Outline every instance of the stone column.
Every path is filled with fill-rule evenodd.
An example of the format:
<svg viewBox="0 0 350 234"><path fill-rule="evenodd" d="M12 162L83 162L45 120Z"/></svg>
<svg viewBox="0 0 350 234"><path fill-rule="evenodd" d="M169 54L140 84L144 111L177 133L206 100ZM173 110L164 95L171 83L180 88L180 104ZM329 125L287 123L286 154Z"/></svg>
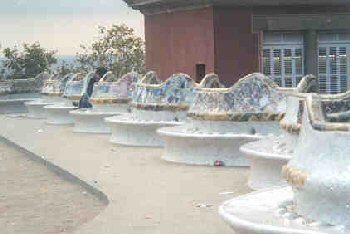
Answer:
<svg viewBox="0 0 350 234"><path fill-rule="evenodd" d="M316 76L318 81L318 48L317 31L312 29L308 30L307 29L304 33L304 68L305 74L312 74Z"/></svg>

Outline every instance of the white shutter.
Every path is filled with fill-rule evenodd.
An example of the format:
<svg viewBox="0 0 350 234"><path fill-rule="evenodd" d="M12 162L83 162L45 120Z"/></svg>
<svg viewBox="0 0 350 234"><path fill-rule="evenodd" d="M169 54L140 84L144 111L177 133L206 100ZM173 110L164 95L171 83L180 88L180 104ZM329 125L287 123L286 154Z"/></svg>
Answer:
<svg viewBox="0 0 350 234"><path fill-rule="evenodd" d="M350 39L350 34L342 33L321 33L318 37L319 48L318 49L318 62L319 84L321 93L329 93L333 94L338 93L345 92L348 90L349 84L350 71L349 67Z"/></svg>
<svg viewBox="0 0 350 234"><path fill-rule="evenodd" d="M263 67L263 73L268 76L276 82L279 86L286 87L296 87L299 82L304 75L303 56L303 39L302 34L298 33L271 33L267 32L269 33L264 33L263 60L262 59Z"/></svg>

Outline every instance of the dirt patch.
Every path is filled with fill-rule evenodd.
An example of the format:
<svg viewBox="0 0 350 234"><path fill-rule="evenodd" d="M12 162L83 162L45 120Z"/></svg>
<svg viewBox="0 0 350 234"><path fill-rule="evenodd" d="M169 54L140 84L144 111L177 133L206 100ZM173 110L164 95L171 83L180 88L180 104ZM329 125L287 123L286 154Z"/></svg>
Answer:
<svg viewBox="0 0 350 234"><path fill-rule="evenodd" d="M27 158L24 154L0 142L0 225L2 234L42 234L69 233L76 229L82 224L87 222L95 217L105 206L97 197L91 194L79 186L64 180L44 166Z"/></svg>

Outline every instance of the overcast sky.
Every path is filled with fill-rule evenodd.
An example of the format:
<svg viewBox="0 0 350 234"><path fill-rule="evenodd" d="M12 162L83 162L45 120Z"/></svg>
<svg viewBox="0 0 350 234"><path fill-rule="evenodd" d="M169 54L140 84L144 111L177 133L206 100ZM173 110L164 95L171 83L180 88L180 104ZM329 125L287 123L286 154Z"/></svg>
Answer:
<svg viewBox="0 0 350 234"><path fill-rule="evenodd" d="M121 0L0 0L0 44L4 47L18 45L24 42L32 43L38 40L44 47L57 50L60 55L74 55L79 49L80 43L89 43L96 37L98 24L106 26L113 24L124 23L136 30L137 34L143 37L143 17L139 12L131 9Z"/></svg>

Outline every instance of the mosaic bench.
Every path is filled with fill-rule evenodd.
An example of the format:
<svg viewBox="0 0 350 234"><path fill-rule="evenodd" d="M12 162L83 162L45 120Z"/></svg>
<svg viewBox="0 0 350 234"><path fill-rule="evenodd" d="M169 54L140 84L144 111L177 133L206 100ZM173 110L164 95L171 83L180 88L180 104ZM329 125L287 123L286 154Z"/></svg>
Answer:
<svg viewBox="0 0 350 234"><path fill-rule="evenodd" d="M64 76L54 75L56 76L51 76L43 81L43 86L41 90L41 97L34 101L24 103L28 109L28 117L33 118L38 118L43 119L47 117L46 112L44 108L45 106L55 104L68 102L62 97L67 81L73 77L73 74L68 74Z"/></svg>
<svg viewBox="0 0 350 234"><path fill-rule="evenodd" d="M90 97L90 101L93 105L93 108L96 109L106 111L110 110L116 112L129 112L129 104L131 101L132 95L130 90L132 86L133 77L134 76L130 73L123 75L120 79L113 79L107 76L106 81L96 83L94 86L94 91L91 98Z"/></svg>
<svg viewBox="0 0 350 234"><path fill-rule="evenodd" d="M300 139L297 144L292 158L287 165L283 167L282 174L291 186L280 188L276 187L242 196L226 202L218 209L222 218L238 233L258 234L263 233L289 234L293 233L307 234L311 233L318 234L334 234L349 233L350 216L349 211L349 200L350 184L348 179L350 174L349 167L350 163L348 155L350 151L350 122L345 121L341 116L349 112L349 93L338 95L324 95L312 94L307 96L304 103Z"/></svg>
<svg viewBox="0 0 350 234"><path fill-rule="evenodd" d="M12 84L10 81L0 81L0 96L6 95L11 93L13 89Z"/></svg>
<svg viewBox="0 0 350 234"><path fill-rule="evenodd" d="M286 114L280 122L281 133L255 142L250 142L240 147L241 152L244 153L250 164L250 173L248 181L248 186L254 190L262 189L273 186L285 185L285 181L280 173L282 168L290 159L298 139L301 125L301 118L303 111L303 103L306 97L312 92L317 91L317 80L315 76L309 75L303 77L297 88L289 88L284 90L287 94L286 104L287 102Z"/></svg>
<svg viewBox="0 0 350 234"><path fill-rule="evenodd" d="M164 128L157 130L165 142L165 150L162 158L168 161L190 164L205 165L248 166L247 161L239 151L239 147L244 143L260 139L268 134L278 131L278 121L284 116L285 108L285 94L267 77L261 74L255 73L246 76L238 81L235 85L230 88L197 88L191 105L187 115L189 119L183 126L172 128Z"/></svg>
<svg viewBox="0 0 350 234"><path fill-rule="evenodd" d="M109 72L103 77L103 81L98 82L94 84L94 89L90 102L92 103L93 107L89 109L80 109L69 112L75 120L74 132L97 133L110 133L111 131L110 125L106 123L104 119L108 117L116 116L120 114L129 112L129 103L131 99L130 95L130 91L133 79L131 72L118 79L113 73Z"/></svg>
<svg viewBox="0 0 350 234"><path fill-rule="evenodd" d="M193 95L193 91L196 86L195 82L187 74L175 74L162 83L154 72L148 72L136 85L131 104L132 114L106 118L106 121L112 126L112 133L111 142L119 144L134 146L143 146L158 147L163 145L156 132L159 127L180 125L180 121L184 119Z"/></svg>
<svg viewBox="0 0 350 234"><path fill-rule="evenodd" d="M78 73L73 75L70 80L68 80L65 87L63 96L69 100L79 100L83 94L85 92L86 92L89 81L94 78L95 75L96 74L92 72L86 75L85 75L82 73Z"/></svg>
<svg viewBox="0 0 350 234"><path fill-rule="evenodd" d="M92 72L86 75L80 73L74 74L67 82L65 87L63 96L66 100L61 103L56 103L44 107L47 117L47 123L50 124L64 125L65 124L74 124L74 119L69 113L73 110L77 109L77 107L74 107L71 101L78 101L81 97L86 91L88 86L89 81L96 75Z"/></svg>
<svg viewBox="0 0 350 234"><path fill-rule="evenodd" d="M189 108L189 105L193 97L193 90L196 86L195 82L186 74L175 74L162 83L161 84L154 73L151 78L145 77L140 83L136 85L136 88L131 105L134 117L145 120L156 121L167 121L182 120L186 117L186 113Z"/></svg>
<svg viewBox="0 0 350 234"><path fill-rule="evenodd" d="M0 82L0 114L17 113L27 113L28 109L25 103L38 99L38 91L40 87L40 81L46 77L48 73L41 73L34 78L24 79L18 79L4 82Z"/></svg>

